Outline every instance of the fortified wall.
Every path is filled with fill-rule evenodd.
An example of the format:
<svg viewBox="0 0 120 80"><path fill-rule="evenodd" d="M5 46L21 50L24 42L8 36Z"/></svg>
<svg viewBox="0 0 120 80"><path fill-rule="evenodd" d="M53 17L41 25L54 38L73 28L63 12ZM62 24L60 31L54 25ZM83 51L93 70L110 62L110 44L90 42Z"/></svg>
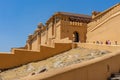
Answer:
<svg viewBox="0 0 120 80"><path fill-rule="evenodd" d="M41 24L43 23L38 24L38 28L35 30L33 34L29 35L27 41L26 40L26 45L24 47L16 48L12 48L12 50L11 54L0 54L0 68L1 70L5 69L12 68L29 63L30 62L36 61L43 60L50 57L61 53L62 52L72 49L72 42L86 42L87 24L88 23L91 21L91 16L79 14L76 14L64 12L57 12L47 21L45 25Z"/></svg>
<svg viewBox="0 0 120 80"><path fill-rule="evenodd" d="M120 58L120 52L113 52L115 53L111 53L98 58L86 61L81 63L75 64L69 66L63 67L59 69L56 69L49 71L39 74L31 76L26 77L24 78L19 79L21 80L108 80L108 76L109 78L113 72L114 73L119 72L120 68L120 62L119 64Z"/></svg>
<svg viewBox="0 0 120 80"><path fill-rule="evenodd" d="M118 36L119 33L120 35L119 25L120 27L120 4L118 4L108 9L103 12L93 12L91 16L86 15L78 14L63 12L59 12L55 13L52 17L49 18L45 25L41 23L39 25L38 23L38 28L35 30L33 34L29 35L25 46L20 48L13 48L11 52L11 54L0 54L0 70L12 68L29 63L30 62L36 61L43 60L47 58L61 53L62 52L72 49L73 45L71 44L74 43L79 47L90 48L101 49L110 50L113 52L119 50L120 48L119 43L120 45L120 39ZM79 72L82 76L81 80L104 80L106 77L107 76L113 72L119 71L117 70L120 69L119 63L117 64L114 63L119 60L120 56L119 57L119 53L114 53L116 54L113 58L113 55L110 55L108 60L108 57L104 57L104 59L101 59L97 61L93 60L96 62L93 64L89 64L90 62L87 63L87 65L85 65L86 63L82 65L82 67L76 69L76 67L72 66L75 68L73 71L69 71L56 76L45 79L43 80L53 80L57 79L61 77L62 80L71 80L75 79L70 75L76 74L76 80L79 80L79 76L78 74ZM112 44L108 46L108 44L106 47L105 42L106 40L110 40L112 43ZM94 42L95 42L98 41L103 42L103 44L90 44ZM97 74L96 77L92 78L93 74ZM96 72L96 70L101 72L98 75ZM107 75L102 75L105 73L107 73ZM117 45L114 42L117 41ZM108 63L110 66L112 67L108 67ZM83 75L87 75L87 77L86 77ZM105 76L102 78L100 77ZM87 43L87 44L84 43L88 42ZM114 46L113 46L114 44L116 45ZM108 71L111 70L111 72ZM103 66L101 65L104 64ZM107 69L110 68L109 70ZM66 76L68 77L63 77ZM114 66L115 64L115 68Z"/></svg>
<svg viewBox="0 0 120 80"><path fill-rule="evenodd" d="M117 4L110 8L104 11L99 13L93 12L93 16L94 15L92 20L93 21L89 23L87 29L87 42L92 43L97 42L95 41L99 41L104 43L107 41L105 40L110 40L112 44L116 44L115 43L116 40L117 44L120 44L120 38L118 36L120 33L120 26L119 28L120 24L120 3Z"/></svg>

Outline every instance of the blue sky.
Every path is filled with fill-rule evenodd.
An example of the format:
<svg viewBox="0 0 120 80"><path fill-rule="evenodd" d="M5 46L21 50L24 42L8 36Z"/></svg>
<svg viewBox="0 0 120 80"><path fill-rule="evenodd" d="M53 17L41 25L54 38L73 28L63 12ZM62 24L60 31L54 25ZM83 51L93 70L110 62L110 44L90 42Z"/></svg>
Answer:
<svg viewBox="0 0 120 80"><path fill-rule="evenodd" d="M120 2L120 0L0 0L0 52L9 52L12 47L20 47L25 45L26 41L28 35L33 33L33 31L37 28L37 24L40 22L41 22L45 23L54 13L59 11L68 12L76 13L85 14L91 15L91 12L95 10L98 11L102 11L114 5L119 2Z"/></svg>

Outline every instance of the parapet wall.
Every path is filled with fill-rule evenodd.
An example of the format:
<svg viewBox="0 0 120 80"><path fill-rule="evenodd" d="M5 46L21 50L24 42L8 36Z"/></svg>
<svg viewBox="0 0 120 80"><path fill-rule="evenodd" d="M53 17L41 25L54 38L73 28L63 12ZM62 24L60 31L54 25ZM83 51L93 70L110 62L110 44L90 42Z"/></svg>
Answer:
<svg viewBox="0 0 120 80"><path fill-rule="evenodd" d="M112 52L117 51L120 49L120 45L112 45L100 44L87 43L78 43L77 46L80 47L91 49L96 49L103 50L107 50Z"/></svg>
<svg viewBox="0 0 120 80"><path fill-rule="evenodd" d="M71 43L56 43L54 48L50 47L42 46L39 48L41 49L40 52L34 51L30 51L22 49L13 49L12 52L14 54L0 54L0 69L5 69L12 68L18 66L23 65L30 62L36 61L43 60L52 56L56 55L60 53L71 49L72 47Z"/></svg>
<svg viewBox="0 0 120 80"><path fill-rule="evenodd" d="M56 69L46 72L33 76L30 77L30 76L20 80L107 80L108 76L109 78L111 74L117 72L119 72L120 68L120 52L114 52L116 53L111 53L104 55L101 57L100 57L86 61L82 62L78 64L74 64L66 67L61 67L63 68Z"/></svg>
<svg viewBox="0 0 120 80"><path fill-rule="evenodd" d="M11 52L0 52L0 54L11 54Z"/></svg>

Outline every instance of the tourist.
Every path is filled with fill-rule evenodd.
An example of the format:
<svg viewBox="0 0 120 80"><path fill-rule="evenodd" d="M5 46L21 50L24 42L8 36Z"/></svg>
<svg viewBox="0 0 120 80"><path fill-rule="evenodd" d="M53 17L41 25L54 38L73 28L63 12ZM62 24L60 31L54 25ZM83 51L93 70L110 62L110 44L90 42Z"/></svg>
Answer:
<svg viewBox="0 0 120 80"><path fill-rule="evenodd" d="M96 44L99 44L99 41L96 41Z"/></svg>
<svg viewBox="0 0 120 80"><path fill-rule="evenodd" d="M108 41L108 45L111 45L111 41L109 39Z"/></svg>
<svg viewBox="0 0 120 80"><path fill-rule="evenodd" d="M102 40L101 43L102 44L103 44Z"/></svg>
<svg viewBox="0 0 120 80"><path fill-rule="evenodd" d="M118 44L116 40L115 43L116 46Z"/></svg>
<svg viewBox="0 0 120 80"><path fill-rule="evenodd" d="M108 45L108 40L106 40L105 44Z"/></svg>

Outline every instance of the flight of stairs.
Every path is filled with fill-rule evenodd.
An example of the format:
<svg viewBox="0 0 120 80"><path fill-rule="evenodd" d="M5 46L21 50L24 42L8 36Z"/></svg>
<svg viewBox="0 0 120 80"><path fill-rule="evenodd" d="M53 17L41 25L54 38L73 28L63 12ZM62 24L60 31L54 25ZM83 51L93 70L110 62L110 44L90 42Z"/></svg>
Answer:
<svg viewBox="0 0 120 80"><path fill-rule="evenodd" d="M114 73L110 75L112 76L107 79L109 80L120 80L120 71L119 73Z"/></svg>

